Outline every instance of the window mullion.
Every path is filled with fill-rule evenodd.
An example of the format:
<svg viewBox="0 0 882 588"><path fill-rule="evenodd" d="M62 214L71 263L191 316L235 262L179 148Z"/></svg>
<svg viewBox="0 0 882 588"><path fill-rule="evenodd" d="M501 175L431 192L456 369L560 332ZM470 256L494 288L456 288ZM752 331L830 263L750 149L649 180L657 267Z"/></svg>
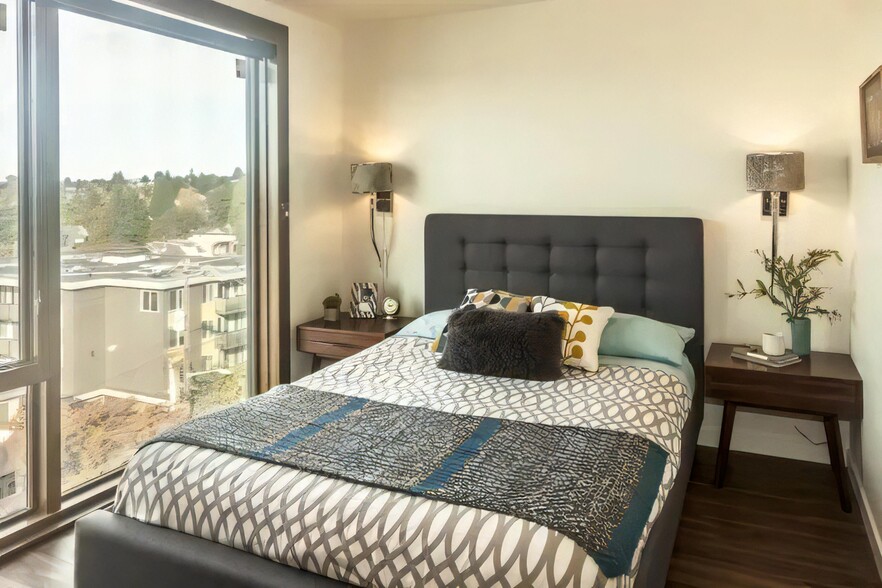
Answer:
<svg viewBox="0 0 882 588"><path fill-rule="evenodd" d="M35 420L37 432L38 463L36 484L39 494L39 507L47 513L57 512L61 506L60 383L61 344L60 235L59 200L60 196L59 147L58 9L38 5L34 9L35 21L32 117L33 140L32 200L35 205L34 239L35 263L39 301L37 325L38 361L44 371L45 385L35 389L40 413Z"/></svg>

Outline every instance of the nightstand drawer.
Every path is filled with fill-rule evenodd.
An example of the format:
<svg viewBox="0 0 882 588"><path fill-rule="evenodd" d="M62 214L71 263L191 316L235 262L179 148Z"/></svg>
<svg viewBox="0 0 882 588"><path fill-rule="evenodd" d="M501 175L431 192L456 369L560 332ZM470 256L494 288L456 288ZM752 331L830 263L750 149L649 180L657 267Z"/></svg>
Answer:
<svg viewBox="0 0 882 588"><path fill-rule="evenodd" d="M377 318L373 319L356 319L342 314L337 321L325 321L322 317L297 326L297 350L313 355L312 371L314 372L321 367L322 359L335 360L347 358L396 334L415 319L408 317L396 317L392 319Z"/></svg>
<svg viewBox="0 0 882 588"><path fill-rule="evenodd" d="M372 333L359 333L348 331L320 330L315 330L304 328L298 329L298 334L301 345L311 342L323 343L337 345L347 345L361 348L365 348L375 344L383 340L382 334ZM312 352L304 348L300 351Z"/></svg>
<svg viewBox="0 0 882 588"><path fill-rule="evenodd" d="M796 410L821 414L836 414L845 419L862 418L862 394L853 386L835 382L797 381L786 381L771 382L766 378L741 377L734 381L728 377L714 374L712 370L706 372L706 392L708 397L747 405L784 410Z"/></svg>
<svg viewBox="0 0 882 588"><path fill-rule="evenodd" d="M309 353L328 358L341 359L352 356L371 345L360 346L348 345L337 343L331 343L319 341L301 340L298 349L303 352Z"/></svg>

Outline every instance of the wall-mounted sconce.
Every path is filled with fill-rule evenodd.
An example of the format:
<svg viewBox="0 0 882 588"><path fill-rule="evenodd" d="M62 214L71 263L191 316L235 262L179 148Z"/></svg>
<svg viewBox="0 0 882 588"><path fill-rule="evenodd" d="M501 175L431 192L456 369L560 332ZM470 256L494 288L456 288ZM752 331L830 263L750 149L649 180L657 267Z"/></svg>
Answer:
<svg viewBox="0 0 882 588"><path fill-rule="evenodd" d="M788 195L791 191L804 189L805 185L804 162L804 152L792 152L766 153L755 153L747 155L746 169L747 191L762 192L762 214L772 216L773 225L772 232L772 259L777 258L778 220L780 216L787 216L788 208Z"/></svg>
<svg viewBox="0 0 882 588"><path fill-rule="evenodd" d="M382 213L392 213L392 163L363 163L351 165L351 173L352 193L357 194L371 193L376 196L376 211Z"/></svg>
<svg viewBox="0 0 882 588"><path fill-rule="evenodd" d="M375 232L375 213L392 213L392 163L362 163L351 165L351 193L356 194L372 194L373 196L370 201L370 233L372 244L378 258L381 272L381 288L382 296L386 296L385 282L388 271L388 246L386 230L386 214L382 218L382 253L377 244ZM388 314L385 318L392 318Z"/></svg>

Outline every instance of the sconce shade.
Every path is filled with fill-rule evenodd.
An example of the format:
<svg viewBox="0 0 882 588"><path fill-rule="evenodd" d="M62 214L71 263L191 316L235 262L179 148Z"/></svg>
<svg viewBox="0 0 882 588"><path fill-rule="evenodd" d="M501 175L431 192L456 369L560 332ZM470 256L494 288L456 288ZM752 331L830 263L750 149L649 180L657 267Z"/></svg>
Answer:
<svg viewBox="0 0 882 588"><path fill-rule="evenodd" d="M392 163L362 163L362 164L351 164L351 191L355 194L388 192L392 191Z"/></svg>
<svg viewBox="0 0 882 588"><path fill-rule="evenodd" d="M781 152L779 153L756 153L747 155L746 175L748 191L765 192L786 192L805 189L804 152Z"/></svg>

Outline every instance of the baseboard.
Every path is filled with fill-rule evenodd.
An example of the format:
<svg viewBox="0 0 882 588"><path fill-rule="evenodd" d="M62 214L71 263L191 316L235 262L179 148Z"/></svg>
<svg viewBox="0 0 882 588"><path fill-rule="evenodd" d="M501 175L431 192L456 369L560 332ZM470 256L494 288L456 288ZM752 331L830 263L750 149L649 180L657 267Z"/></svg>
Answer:
<svg viewBox="0 0 882 588"><path fill-rule="evenodd" d="M882 536L869 504L865 489L863 485L861 477L857 475L855 467L848 467L847 469L858 505L861 514L880 578L882 578ZM847 455L847 460L850 464L854 463L850 450Z"/></svg>

